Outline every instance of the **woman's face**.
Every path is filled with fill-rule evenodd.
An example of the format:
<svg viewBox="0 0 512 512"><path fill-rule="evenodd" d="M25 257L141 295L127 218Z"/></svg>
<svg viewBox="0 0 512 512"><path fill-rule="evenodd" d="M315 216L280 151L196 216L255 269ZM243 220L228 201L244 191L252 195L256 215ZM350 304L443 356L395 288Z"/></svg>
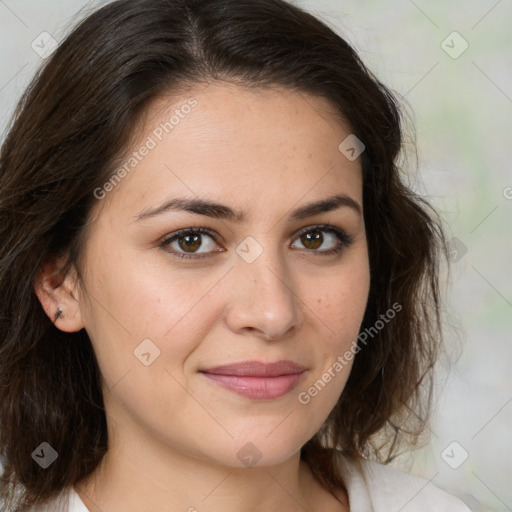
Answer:
<svg viewBox="0 0 512 512"><path fill-rule="evenodd" d="M339 357L350 349L361 324L369 292L369 265L362 209L362 183L360 159L347 158L338 147L352 132L335 121L325 100L283 90L253 92L236 86L221 83L195 88L175 99L152 104L124 170L100 192L85 250L85 289L81 290L79 304L81 320L92 341L102 375L107 419L118 437L233 466L274 464L289 458L316 433L336 403L350 374L351 362L339 369ZM182 208L188 201L215 203L219 206ZM352 241L348 243L321 224L343 231ZM321 201L344 196L334 207L322 207ZM268 369L264 364L291 361L305 370L284 363ZM177 235L178 231L201 229L206 232ZM233 368L213 370L222 365Z"/></svg>

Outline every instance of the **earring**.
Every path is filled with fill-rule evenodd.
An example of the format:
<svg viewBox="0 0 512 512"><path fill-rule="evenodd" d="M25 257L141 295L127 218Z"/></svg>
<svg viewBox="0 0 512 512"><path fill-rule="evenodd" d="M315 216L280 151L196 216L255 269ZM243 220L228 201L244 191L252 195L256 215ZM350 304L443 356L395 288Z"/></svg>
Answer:
<svg viewBox="0 0 512 512"><path fill-rule="evenodd" d="M59 307L56 312L55 316L55 320L53 321L56 321L61 315L62 317L63 312L61 308Z"/></svg>

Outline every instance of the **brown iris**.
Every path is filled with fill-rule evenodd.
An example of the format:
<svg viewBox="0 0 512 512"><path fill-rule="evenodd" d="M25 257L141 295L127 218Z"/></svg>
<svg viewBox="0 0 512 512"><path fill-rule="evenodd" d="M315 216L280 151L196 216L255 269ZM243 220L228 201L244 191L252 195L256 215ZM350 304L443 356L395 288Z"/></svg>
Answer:
<svg viewBox="0 0 512 512"><path fill-rule="evenodd" d="M199 248L201 244L201 234L185 234L179 236L177 240L179 245L183 250L193 252ZM182 244L182 241L185 241L186 246Z"/></svg>
<svg viewBox="0 0 512 512"><path fill-rule="evenodd" d="M323 240L323 236L321 232L322 231L315 230L317 231L311 231L301 236L301 240L305 247L312 249L316 249L320 246L322 245ZM307 243L312 243L314 245L308 247ZM306 244L305 241L307 242Z"/></svg>

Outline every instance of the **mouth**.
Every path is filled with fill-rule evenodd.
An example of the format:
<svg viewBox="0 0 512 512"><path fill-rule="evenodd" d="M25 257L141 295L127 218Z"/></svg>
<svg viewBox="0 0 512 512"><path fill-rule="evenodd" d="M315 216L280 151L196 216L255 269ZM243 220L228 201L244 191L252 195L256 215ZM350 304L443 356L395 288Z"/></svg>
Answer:
<svg viewBox="0 0 512 512"><path fill-rule="evenodd" d="M297 386L306 373L307 368L295 362L282 360L274 363L268 363L257 361L247 361L200 370L205 377L224 388L242 396L255 400L273 400L284 396Z"/></svg>

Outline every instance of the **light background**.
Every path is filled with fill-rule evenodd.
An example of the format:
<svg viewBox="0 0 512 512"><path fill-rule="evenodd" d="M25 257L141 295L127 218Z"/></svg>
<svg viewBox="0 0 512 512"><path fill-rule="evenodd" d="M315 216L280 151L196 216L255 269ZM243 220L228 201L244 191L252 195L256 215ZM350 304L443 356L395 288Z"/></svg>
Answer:
<svg viewBox="0 0 512 512"><path fill-rule="evenodd" d="M433 420L431 441L428 446L394 462L395 466L427 478L435 484L464 499L473 511L512 511L512 352L511 345L512 309L511 262L512 176L508 151L512 145L512 0L475 1L407 0L396 1L316 0L312 2L301 1L294 2L320 17L352 44L369 67L383 82L405 98L413 114L419 153L419 168L411 170L411 187L430 198L446 221L453 246L453 272L447 314L453 328L448 331L449 351L452 361L450 369L444 363L439 386L439 404ZM0 140L16 102L42 59L30 46L44 30L61 42L72 24L96 7L107 2L71 0L0 0ZM464 41L451 33L458 32L469 46L458 58L452 58L442 47L453 53L463 48ZM454 470L447 462L457 466L464 456L464 449L468 454L467 460ZM455 440L458 444L449 448L443 458L442 453Z"/></svg>

